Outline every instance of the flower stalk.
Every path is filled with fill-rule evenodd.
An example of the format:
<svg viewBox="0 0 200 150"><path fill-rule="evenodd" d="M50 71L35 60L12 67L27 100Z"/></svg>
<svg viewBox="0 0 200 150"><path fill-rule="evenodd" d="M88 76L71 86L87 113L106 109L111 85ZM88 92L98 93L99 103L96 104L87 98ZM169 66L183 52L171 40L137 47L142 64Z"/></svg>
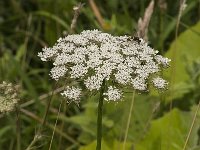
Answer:
<svg viewBox="0 0 200 150"><path fill-rule="evenodd" d="M97 125L97 143L96 150L101 150L102 126L103 100L119 102L123 97L123 91L118 87L124 86L131 87L135 90L142 91L148 91L148 85L151 84L158 89L165 89L168 82L159 77L159 73L162 68L167 68L171 60L158 54L158 51L150 47L144 39L125 35L123 36L113 36L110 34L102 32L98 30L85 30L78 34L72 34L62 38L59 38L53 47L45 47L38 54L42 61L52 61L53 67L50 72L51 79L58 81L68 77L72 80L81 80L84 84L84 90L89 90L89 92L99 91L100 93L98 108ZM76 83L72 86L67 86L65 90L60 94L66 98L68 103L73 102L77 104L81 103L83 89L79 87L79 83ZM126 131L125 143L127 137L133 104L132 105ZM120 86L112 85L115 83ZM135 102L133 98L132 103Z"/></svg>
<svg viewBox="0 0 200 150"><path fill-rule="evenodd" d="M20 126L20 107L19 109L16 105L16 127L17 141L17 150L20 150L21 148L21 136L20 133L21 135Z"/></svg>
<svg viewBox="0 0 200 150"><path fill-rule="evenodd" d="M128 133L130 125L130 123L133 111L133 107L135 99L135 91L134 89L133 93L130 107L128 119L126 127L125 135L123 145L123 150L125 150L126 140L127 142Z"/></svg>
<svg viewBox="0 0 200 150"><path fill-rule="evenodd" d="M101 146L102 132L102 123L103 107L103 102L104 98L103 94L105 90L105 80L103 80L103 82L100 92L100 94L98 108L97 124L97 143L96 150L101 150Z"/></svg>

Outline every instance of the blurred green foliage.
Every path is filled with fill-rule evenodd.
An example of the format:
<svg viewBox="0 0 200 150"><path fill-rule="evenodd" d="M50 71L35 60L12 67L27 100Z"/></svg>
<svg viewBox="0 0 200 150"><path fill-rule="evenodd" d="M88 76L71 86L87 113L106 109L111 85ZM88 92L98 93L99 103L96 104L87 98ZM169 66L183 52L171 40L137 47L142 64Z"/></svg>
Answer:
<svg viewBox="0 0 200 150"><path fill-rule="evenodd" d="M200 4L198 0L187 0L187 6L183 13L179 30L179 38L175 40L176 21L179 9L179 1L170 0L166 0L167 7L162 7L158 0L156 0L154 12L149 26L148 37L150 45L159 50L161 54L171 58L175 48L176 50L176 59L171 61L176 61L176 66L163 73L168 80L171 81L171 69L175 69L175 82L168 91L159 93L152 91L150 93L138 94L135 99L134 109L131 120L126 149L147 150L182 150L186 137L188 133L197 104L200 98L200 23L198 23L200 16ZM49 72L50 64L43 64L36 55L45 46L52 46L58 38L69 33L71 21L73 17L73 7L78 4L79 0L0 0L0 81L9 81L15 83L20 84L22 88L21 95L21 107L29 113L20 112L21 126L21 149L25 149L31 142L43 116L48 98L48 93L55 89L55 81L51 80L49 76ZM96 111L98 99L98 95L84 98L79 107L73 104L65 105L59 118L58 126L58 130L55 135L52 149L74 150L78 149L83 150L95 150L96 140ZM85 29L99 29L117 35L121 35L125 34L134 35L136 31L138 19L143 16L146 7L148 6L149 0L96 0L95 2L104 20L109 28L105 28L100 25L88 1L81 1L85 3L78 20L75 32L78 33ZM132 96L132 91L127 91L124 98L124 101L117 104L109 103L105 103L104 107L103 126L103 150L118 150L122 147L129 110L130 103ZM14 112L0 117L0 150L16 150L16 116ZM59 103L62 98L59 94L56 94L51 105L51 110L48 116L48 124L41 140L36 143L36 149L48 149L53 126L55 122ZM199 113L188 144L188 150L200 150L200 113ZM173 105L174 109L169 109L171 100L173 100ZM67 84L67 80L66 83L59 83L56 88ZM62 131L62 122L65 124Z"/></svg>

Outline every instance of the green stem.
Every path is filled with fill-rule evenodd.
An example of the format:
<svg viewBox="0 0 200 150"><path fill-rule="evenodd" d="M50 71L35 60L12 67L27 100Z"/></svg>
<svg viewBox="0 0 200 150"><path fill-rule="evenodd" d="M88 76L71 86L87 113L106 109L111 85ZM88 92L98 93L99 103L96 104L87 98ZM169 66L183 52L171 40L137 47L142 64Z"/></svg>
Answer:
<svg viewBox="0 0 200 150"><path fill-rule="evenodd" d="M39 140L41 136L37 134L34 136L34 138L29 145L25 150L29 150L33 149L33 147L38 140Z"/></svg>
<svg viewBox="0 0 200 150"><path fill-rule="evenodd" d="M46 124L47 118L49 111L52 100L53 99L54 91L55 90L58 83L56 82L53 87L53 89L49 99L48 102L46 109L45 114L43 118L42 124L41 125L36 133L35 137L34 138L26 149L26 150L30 150L34 145L35 143L39 141L42 133L42 129L44 128Z"/></svg>
<svg viewBox="0 0 200 150"><path fill-rule="evenodd" d="M62 140L62 136L60 135L59 139L58 150L62 149L61 148ZM60 127L61 131L62 132L64 128L64 121L62 121L61 128ZM64 111L63 111L65 115L67 110L65 109L67 109L65 104L64 107Z"/></svg>
<svg viewBox="0 0 200 150"><path fill-rule="evenodd" d="M103 95L105 88L105 81L104 79L100 92L100 94L98 108L97 124L97 143L96 150L101 150L101 146L102 132L102 121L103 107L103 97L104 99Z"/></svg>
<svg viewBox="0 0 200 150"><path fill-rule="evenodd" d="M17 140L17 150L18 150L22 149L20 148L21 146L21 141L20 128L20 113L19 109L21 108L16 107L16 126Z"/></svg>
<svg viewBox="0 0 200 150"><path fill-rule="evenodd" d="M56 128L58 121L61 110L61 105L62 107L63 100L61 100L61 101L57 115L56 121L54 127L51 139L50 143L49 150L51 150L53 140Z"/></svg>
<svg viewBox="0 0 200 150"><path fill-rule="evenodd" d="M130 125L130 123L133 111L133 107L135 99L135 89L133 92L132 99L130 107L128 119L126 127L124 140L123 145L123 150L125 150L126 146L127 136L128 138L128 133Z"/></svg>
<svg viewBox="0 0 200 150"><path fill-rule="evenodd" d="M186 140L184 144L183 150L186 150L189 139L191 134L194 127L195 121L196 121L198 112L200 108L200 101L199 101L196 111L194 115L192 123L188 134Z"/></svg>
<svg viewBox="0 0 200 150"><path fill-rule="evenodd" d="M49 111L52 100L53 98L55 88L56 90L57 83L57 81L54 85L51 96L50 97L48 101L47 106L43 120L41 127L42 128L45 126L47 118Z"/></svg>
<svg viewBox="0 0 200 150"><path fill-rule="evenodd" d="M174 93L174 91L173 90L176 79L177 67L177 50L178 52L177 46L177 42L179 27L183 11L184 3L185 5L186 0L180 0L180 6L178 15L176 24L175 33L175 37L174 50L172 52L172 60L174 61L172 61L170 79L171 83L170 81L170 88L169 86L170 91L169 95L170 99L170 106L169 110L170 112L173 108L173 100L172 96ZM170 140L168 140L167 149L167 150L171 149L171 145ZM171 128L170 123L171 123L171 119L170 117L168 124L168 132ZM169 135L168 138L171 138Z"/></svg>

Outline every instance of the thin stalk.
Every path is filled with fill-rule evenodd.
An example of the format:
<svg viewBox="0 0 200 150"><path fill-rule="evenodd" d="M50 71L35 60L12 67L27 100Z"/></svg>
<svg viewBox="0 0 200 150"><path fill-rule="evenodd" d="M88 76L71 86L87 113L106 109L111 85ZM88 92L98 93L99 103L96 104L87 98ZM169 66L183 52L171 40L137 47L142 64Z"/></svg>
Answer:
<svg viewBox="0 0 200 150"><path fill-rule="evenodd" d="M73 33L76 27L78 17L79 17L81 10L84 5L84 3L80 3L72 9L74 9L74 15L70 28L70 33Z"/></svg>
<svg viewBox="0 0 200 150"><path fill-rule="evenodd" d="M128 119L126 127L124 140L123 145L123 150L125 150L126 141L127 141L128 132L129 128L132 115L133 107L135 99L135 89L133 92L131 104L130 108L129 113Z"/></svg>
<svg viewBox="0 0 200 150"><path fill-rule="evenodd" d="M40 127L36 133L34 137L34 138L26 149L27 150L31 149L32 145L33 147L35 143L41 139L37 137L40 137L41 136L42 130L46 124L47 117L49 112L50 106L54 93L54 91L56 87L57 83L55 83L53 89L53 90L49 99L48 102L45 113L45 115L44 115L42 123Z"/></svg>
<svg viewBox="0 0 200 150"><path fill-rule="evenodd" d="M94 14L97 19L97 20L102 28L105 29L106 29L105 23L104 19L101 14L98 7L97 6L94 0L89 0L89 3L92 10Z"/></svg>
<svg viewBox="0 0 200 150"><path fill-rule="evenodd" d="M103 107L103 101L104 97L103 95L105 88L105 81L104 79L100 92L100 94L98 108L97 124L97 143L96 150L101 150L101 146L102 132L102 121Z"/></svg>
<svg viewBox="0 0 200 150"><path fill-rule="evenodd" d="M158 32L158 36L160 40L158 42L158 47L160 48L160 52L163 56L164 51L163 50L164 45L162 44L164 44L163 40L164 42L163 38L163 34L164 20L164 16L163 12L164 14L163 10L160 10L159 15L159 23Z"/></svg>
<svg viewBox="0 0 200 150"><path fill-rule="evenodd" d="M13 139L10 141L9 150L13 150L13 149L14 145L13 147L14 143L14 139Z"/></svg>
<svg viewBox="0 0 200 150"><path fill-rule="evenodd" d="M171 74L170 84L171 82L170 91L171 89L170 93L170 96L172 96L172 89L175 82L176 72L176 66L177 50L177 43L178 35L179 27L181 19L182 14L184 9L184 7L186 0L180 0L180 4L179 13L177 19L175 33L175 41L174 50L172 54L172 61L171 72L170 76ZM173 105L173 103L171 99L170 106L170 110L172 109Z"/></svg>
<svg viewBox="0 0 200 150"><path fill-rule="evenodd" d="M62 137L60 134L59 139L58 146L58 150L62 149L61 148L62 142ZM65 124L63 120L62 121L60 128L61 132L63 132ZM64 114L65 116L67 109L67 105L64 105L63 115ZM71 30L70 33L72 30L71 28ZM67 81L66 80L66 82L67 82Z"/></svg>
<svg viewBox="0 0 200 150"><path fill-rule="evenodd" d="M41 136L39 135L35 135L34 138L26 149L26 150L30 150L34 148L33 147L38 140L39 140Z"/></svg>
<svg viewBox="0 0 200 150"><path fill-rule="evenodd" d="M38 100L43 101L47 98L49 97L49 95L53 94L51 93L57 94L64 90L65 88L65 86L61 86L63 87L60 87L54 90L47 93L43 94L38 97ZM20 105L21 108L24 108L31 105L35 103L35 100L33 99L31 100L30 100Z"/></svg>
<svg viewBox="0 0 200 150"><path fill-rule="evenodd" d="M171 77L171 85L170 89L172 90L173 85L175 81L176 68L176 64L177 50L177 43L178 35L179 27L181 19L182 14L184 9L185 1L187 0L180 0L180 6L178 15L176 24L175 35L175 41L174 50L172 54L172 58L173 62L172 60L171 75L170 73ZM170 108L171 106L173 104L170 104ZM172 95L172 92L169 94Z"/></svg>
<svg viewBox="0 0 200 150"><path fill-rule="evenodd" d="M55 131L57 124L59 115L61 110L61 105L62 107L63 100L61 100L58 112L56 120L54 127L54 128L51 139L50 143L49 150L51 150L53 139L54 137Z"/></svg>
<svg viewBox="0 0 200 150"><path fill-rule="evenodd" d="M21 142L20 129L20 116L19 118L20 114L19 108L16 107L16 127L17 141L17 150L20 150L21 148Z"/></svg>
<svg viewBox="0 0 200 150"><path fill-rule="evenodd" d="M55 90L57 84L54 84L53 90L49 99L46 110L43 120L42 125L42 127L44 127L46 122L49 111L52 99L54 94L54 90Z"/></svg>
<svg viewBox="0 0 200 150"><path fill-rule="evenodd" d="M188 134L184 145L183 150L186 150L187 145L192 131L197 117L198 112L200 108L200 99L198 105L198 106L196 110L195 115L194 115L192 123Z"/></svg>
<svg viewBox="0 0 200 150"><path fill-rule="evenodd" d="M74 139L65 133L63 132L58 128L56 128L55 132L58 132L56 133L62 136L67 140L75 145L79 145L77 146L81 145ZM40 123L42 123L42 119L37 116L31 112L26 110L22 108L23 109L19 110L27 116L35 120ZM54 128L54 126L48 123L46 123L46 125L49 129L53 130ZM36 138L34 137L39 137L39 138L43 135L37 135L37 134L33 137Z"/></svg>
<svg viewBox="0 0 200 150"><path fill-rule="evenodd" d="M153 119L153 118L155 114L158 110L160 106L160 102L158 103L156 103L152 110L152 111L145 125L144 124L143 132L142 136L138 138L138 140L136 141L141 141L144 137L147 132L152 119Z"/></svg>
<svg viewBox="0 0 200 150"><path fill-rule="evenodd" d="M61 148L62 140L62 136L60 136L59 139L58 150L62 149ZM62 121L61 127L61 131L63 131L64 127L64 121ZM64 105L64 112L62 113L66 114L66 109L67 111L66 106L67 105Z"/></svg>
<svg viewBox="0 0 200 150"><path fill-rule="evenodd" d="M169 94L171 97L170 105L169 108L170 106L169 110L170 112L173 108L173 97L172 99L173 92L173 88L176 78L175 79L176 75L176 71L177 67L176 69L177 65L176 67L177 51L177 43L178 35L179 27L182 15L184 8L184 7L186 0L180 0L180 6L178 15L176 24L175 35L175 42L174 49L172 53L172 58L173 62L172 60L171 72L170 77L171 75L170 82L171 80L170 84L171 82L170 89L170 94ZM170 150L171 145L170 144L168 139L168 143L167 150ZM170 121L168 123L168 131L170 130L170 126L171 118Z"/></svg>
<svg viewBox="0 0 200 150"><path fill-rule="evenodd" d="M21 63L22 69L24 72L27 68L26 69L27 65L26 67L27 52L27 48L29 41L30 35L29 37L26 33L26 36L24 42L25 47L23 48L25 49L24 52L22 60L22 65ZM32 16L30 13L28 17L27 27L27 31L31 30L29 29L32 21Z"/></svg>

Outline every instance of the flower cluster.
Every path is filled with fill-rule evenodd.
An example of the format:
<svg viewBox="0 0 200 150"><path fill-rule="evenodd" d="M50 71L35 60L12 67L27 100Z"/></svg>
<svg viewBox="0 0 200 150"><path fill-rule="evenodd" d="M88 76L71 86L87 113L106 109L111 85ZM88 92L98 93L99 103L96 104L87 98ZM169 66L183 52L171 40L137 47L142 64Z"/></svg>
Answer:
<svg viewBox="0 0 200 150"><path fill-rule="evenodd" d="M114 87L110 86L109 85L107 93L104 93L104 95L105 95L109 98L105 98L106 101L119 101L117 100L121 99L121 95L122 95L120 90Z"/></svg>
<svg viewBox="0 0 200 150"><path fill-rule="evenodd" d="M78 104L80 99L81 91L81 89L73 87L70 88L68 85L63 93L60 94L63 96L69 99L74 101L74 102ZM70 104L70 101L69 102Z"/></svg>
<svg viewBox="0 0 200 150"><path fill-rule="evenodd" d="M5 113L10 112L14 110L16 105L17 105L19 101L18 94L18 89L16 88L10 83L9 83L4 82L0 84L0 113Z"/></svg>
<svg viewBox="0 0 200 150"><path fill-rule="evenodd" d="M84 82L86 88L91 91L100 89L104 80L108 83L116 83L119 85L123 85L130 86L137 90L143 91L147 90L150 79L152 79L154 86L159 89L164 88L167 82L159 77L151 78L149 77L159 72L161 67L165 68L169 66L170 59L162 57L158 52L152 48L142 39L136 39L130 36L113 36L107 33L102 32L97 30L85 30L79 34L69 35L63 38L60 38L54 46L50 48L43 48L42 52L39 52L38 55L42 61L53 61L54 67L50 70L50 75L53 79L58 80L63 77L68 76L73 79L82 79ZM109 87L107 92L103 94L108 97L106 99L116 101L121 98L122 92L115 87ZM69 88L61 94L68 98L74 100L79 100L81 90L74 87Z"/></svg>
<svg viewBox="0 0 200 150"><path fill-rule="evenodd" d="M161 89L165 88L168 83L163 79L159 77L157 77L152 80L153 84L156 88Z"/></svg>

